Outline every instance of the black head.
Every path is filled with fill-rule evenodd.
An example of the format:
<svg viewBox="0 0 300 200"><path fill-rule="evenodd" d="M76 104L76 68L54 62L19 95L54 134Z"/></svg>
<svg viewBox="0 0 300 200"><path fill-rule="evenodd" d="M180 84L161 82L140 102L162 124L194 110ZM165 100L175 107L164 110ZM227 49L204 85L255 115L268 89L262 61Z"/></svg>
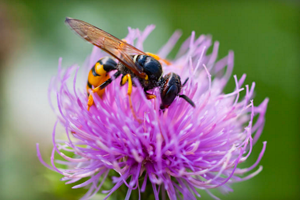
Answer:
<svg viewBox="0 0 300 200"><path fill-rule="evenodd" d="M137 66L142 69L142 71L146 73L149 76L149 80L154 81L158 81L162 74L162 67L159 61L150 56L144 55L138 55L134 56L134 61Z"/></svg>
<svg viewBox="0 0 300 200"><path fill-rule="evenodd" d="M195 107L195 105L191 99L184 95L179 95L180 92L182 87L183 86L184 86L188 79L187 79L182 86L181 81L180 76L172 72L170 73L169 73L163 77L163 81L160 90L161 96L161 100L162 102L160 108L162 110L169 107L174 100L177 95L185 100L194 107Z"/></svg>

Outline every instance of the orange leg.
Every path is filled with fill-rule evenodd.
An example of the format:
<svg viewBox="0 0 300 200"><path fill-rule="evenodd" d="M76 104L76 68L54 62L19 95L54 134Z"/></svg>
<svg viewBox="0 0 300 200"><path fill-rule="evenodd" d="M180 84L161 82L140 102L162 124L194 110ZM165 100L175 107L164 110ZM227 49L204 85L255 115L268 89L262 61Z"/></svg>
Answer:
<svg viewBox="0 0 300 200"><path fill-rule="evenodd" d="M92 106L94 102L93 97L91 94L92 93L97 93L100 97L102 96L104 92L104 88L108 86L113 80L120 76L121 73L118 71L113 75L113 79L111 78L108 77L110 76L105 76L105 78L103 80L102 84L94 88L90 94L88 98L88 110L89 110L91 106Z"/></svg>
<svg viewBox="0 0 300 200"><path fill-rule="evenodd" d="M148 100L155 99L156 97L156 95L152 94L150 94L146 93L146 96Z"/></svg>
<svg viewBox="0 0 300 200"><path fill-rule="evenodd" d="M92 94L91 93L97 93L100 89L100 87L95 87L97 88L94 88L90 94L88 98L88 104L87 102L88 108L87 110L89 111L90 108L93 104L94 103Z"/></svg>

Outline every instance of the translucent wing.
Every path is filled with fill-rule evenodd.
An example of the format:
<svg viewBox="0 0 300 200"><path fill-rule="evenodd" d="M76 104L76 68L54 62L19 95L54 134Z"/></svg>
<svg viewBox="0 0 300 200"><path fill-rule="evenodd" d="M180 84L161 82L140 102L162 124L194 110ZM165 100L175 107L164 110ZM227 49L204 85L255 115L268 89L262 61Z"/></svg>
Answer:
<svg viewBox="0 0 300 200"><path fill-rule="evenodd" d="M135 74L141 78L145 78L147 74L142 71L143 69L135 65L131 56L132 55L147 55L142 51L141 51L136 48L104 31L90 24L80 20L70 18L66 18L65 22L76 32L83 38L94 45L100 48L119 60L121 62Z"/></svg>

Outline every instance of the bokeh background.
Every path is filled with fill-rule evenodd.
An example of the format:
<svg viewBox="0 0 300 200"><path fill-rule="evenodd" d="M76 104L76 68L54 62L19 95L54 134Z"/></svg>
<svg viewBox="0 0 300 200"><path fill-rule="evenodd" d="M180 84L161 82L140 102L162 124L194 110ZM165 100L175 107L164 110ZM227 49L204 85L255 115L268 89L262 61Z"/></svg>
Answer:
<svg viewBox="0 0 300 200"><path fill-rule="evenodd" d="M256 81L256 96L254 100L255 105L259 105L266 96L270 98L267 112L265 129L246 165L250 166L256 159L262 147L262 142L267 141L267 150L261 162L264 169L259 175L247 181L233 185L234 192L224 195L216 191L213 193L222 199L300 199L299 146L300 108L300 5L298 1L281 0L263 1L173 1L169 0L159 1L81 1L42 1L0 0L0 7L0 146L0 199L8 200L23 199L37 200L44 199L77 199L86 191L82 189L74 189L58 180L62 177L41 165L36 156L35 144L40 142L40 149L45 160L49 161L52 146L51 134L56 117L51 110L47 100L47 90L51 77L56 75L58 58L62 56L64 68L76 63L81 66L92 49L91 45L85 42L67 28L64 23L65 16L81 19L101 28L122 39L126 34L128 26L143 29L149 24L155 24L156 28L144 45L147 51L156 52L176 29L181 29L183 33L180 43L195 30L197 37L201 34L211 34L214 40L220 41L219 59L225 56L230 49L235 51L235 62L234 73L240 77L243 73L247 73L246 84ZM225 90L230 91L234 88L233 78ZM203 199L212 199L202 191ZM174 50L169 58L176 54Z"/></svg>

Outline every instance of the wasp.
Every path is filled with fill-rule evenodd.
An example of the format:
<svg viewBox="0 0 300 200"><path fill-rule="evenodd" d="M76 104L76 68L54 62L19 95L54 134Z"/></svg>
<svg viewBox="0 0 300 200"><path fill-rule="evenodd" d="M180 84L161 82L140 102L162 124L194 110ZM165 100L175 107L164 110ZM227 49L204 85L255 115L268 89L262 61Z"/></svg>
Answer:
<svg viewBox="0 0 300 200"><path fill-rule="evenodd" d="M161 59L156 54L146 53L102 30L86 22L76 19L66 18L65 22L78 34L84 39L103 50L119 61L117 64L111 57L105 57L99 60L92 68L89 73L87 85L87 92L91 89L101 97L103 95L105 87L107 87L110 83L121 75L122 75L120 86L124 86L128 81L128 88L127 92L131 110L133 111L132 103L131 99L132 87L136 86L132 80L133 78L137 78L144 91L148 99L156 98L156 96L147 92L150 90L159 87L160 89L161 102L160 109L163 110L169 107L177 96L188 102L191 106L195 107L195 105L191 99L185 95L180 93L182 87L184 86L188 79L182 84L180 77L178 74L172 72L163 76L163 72L161 64L158 60ZM92 95L89 95L88 100L88 110L93 104L93 99ZM108 73L112 71L116 71L110 78Z"/></svg>

